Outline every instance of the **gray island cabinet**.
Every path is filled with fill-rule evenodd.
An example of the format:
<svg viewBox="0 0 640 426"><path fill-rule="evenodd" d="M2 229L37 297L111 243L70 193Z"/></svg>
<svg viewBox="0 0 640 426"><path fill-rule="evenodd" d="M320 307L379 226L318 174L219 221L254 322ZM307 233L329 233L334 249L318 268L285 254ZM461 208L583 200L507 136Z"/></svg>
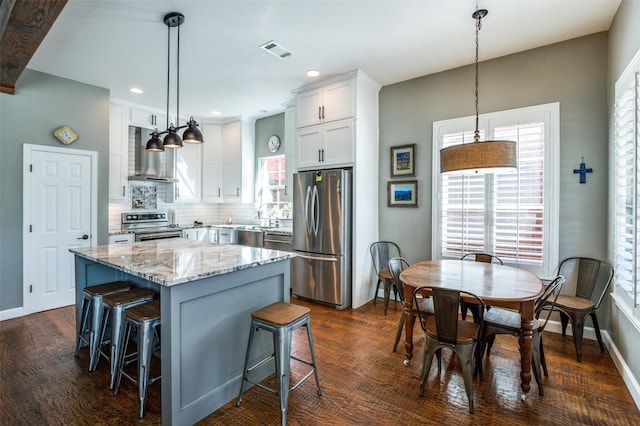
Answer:
<svg viewBox="0 0 640 426"><path fill-rule="evenodd" d="M277 301L289 302L289 272L292 253L237 245L217 245L183 239L170 239L133 243L108 245L89 248L69 249L75 256L76 292L76 329L80 324L82 294L85 287L118 280L127 281L138 287L150 288L158 292L161 302L161 384L162 424L167 425L190 425L203 418L238 395L250 325L250 312ZM253 343L252 358L257 360L271 353L273 347L271 340L264 336ZM257 373L266 378L272 371L273 365L266 365ZM138 413L132 412L133 419Z"/></svg>

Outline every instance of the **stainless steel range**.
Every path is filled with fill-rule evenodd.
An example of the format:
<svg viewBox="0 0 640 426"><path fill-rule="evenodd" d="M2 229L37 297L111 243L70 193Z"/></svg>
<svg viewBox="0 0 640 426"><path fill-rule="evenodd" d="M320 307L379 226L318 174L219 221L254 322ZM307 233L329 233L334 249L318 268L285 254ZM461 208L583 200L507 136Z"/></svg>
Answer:
<svg viewBox="0 0 640 426"><path fill-rule="evenodd" d="M171 214L167 211L132 211L121 213L121 226L123 232L133 232L135 235L135 241L145 241L162 239L177 238L182 237L182 229L173 225L171 219Z"/></svg>

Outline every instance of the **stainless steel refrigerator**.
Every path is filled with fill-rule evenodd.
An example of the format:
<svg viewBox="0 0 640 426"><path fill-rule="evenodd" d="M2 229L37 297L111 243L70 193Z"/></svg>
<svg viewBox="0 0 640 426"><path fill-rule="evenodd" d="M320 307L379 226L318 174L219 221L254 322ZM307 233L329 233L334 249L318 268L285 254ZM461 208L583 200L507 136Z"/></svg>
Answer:
<svg viewBox="0 0 640 426"><path fill-rule="evenodd" d="M351 191L352 173L349 168L300 172L294 175L293 220L293 248L297 255L291 262L291 285L294 296L332 305L339 309L343 309L351 305L351 236L352 196Z"/></svg>

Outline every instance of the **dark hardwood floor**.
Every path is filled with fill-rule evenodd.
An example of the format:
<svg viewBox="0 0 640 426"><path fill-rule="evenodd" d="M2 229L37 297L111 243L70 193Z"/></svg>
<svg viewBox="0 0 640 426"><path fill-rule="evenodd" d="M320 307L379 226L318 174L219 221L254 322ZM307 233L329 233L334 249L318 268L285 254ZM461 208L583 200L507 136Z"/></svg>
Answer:
<svg viewBox="0 0 640 426"><path fill-rule="evenodd" d="M539 397L534 379L528 398L524 402L519 399L519 354L515 337L498 335L490 357L484 359L485 381L474 380L475 413L470 415L457 359L445 352L442 371L438 372L434 362L423 397L418 397L419 377L422 360L422 333L416 325L415 357L407 368L403 364L403 348L394 353L391 348L401 306L392 302L387 316L383 315L383 303L369 304L359 309L340 311L317 304L293 301L311 307L312 328L323 395L318 398L312 377L289 395L288 425L413 425L422 424L473 425L496 424L521 425L640 425L640 414L608 354L599 352L597 343L586 340L583 347L583 363L577 363L571 338L545 332L544 341L549 373L544 379L545 396ZM160 382L151 385L144 419L137 418L137 387L124 380L119 395L115 396L108 390L108 365L103 360L95 373L87 373L88 358L86 348L74 359L75 325L73 306L0 322L0 425L160 424ZM198 425L279 425L279 408L277 396L255 387L245 393L241 408L235 407L235 399L201 421ZM304 329L295 333L294 351L304 357L307 353ZM299 376L303 369L296 367L294 361L294 375Z"/></svg>

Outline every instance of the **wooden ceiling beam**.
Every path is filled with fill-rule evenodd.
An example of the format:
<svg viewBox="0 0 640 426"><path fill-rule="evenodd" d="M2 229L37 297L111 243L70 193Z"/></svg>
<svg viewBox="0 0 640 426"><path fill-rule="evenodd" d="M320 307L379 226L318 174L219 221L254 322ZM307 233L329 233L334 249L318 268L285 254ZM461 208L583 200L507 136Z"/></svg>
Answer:
<svg viewBox="0 0 640 426"><path fill-rule="evenodd" d="M16 82L66 4L68 0L3 0L0 4L0 92L14 94Z"/></svg>

